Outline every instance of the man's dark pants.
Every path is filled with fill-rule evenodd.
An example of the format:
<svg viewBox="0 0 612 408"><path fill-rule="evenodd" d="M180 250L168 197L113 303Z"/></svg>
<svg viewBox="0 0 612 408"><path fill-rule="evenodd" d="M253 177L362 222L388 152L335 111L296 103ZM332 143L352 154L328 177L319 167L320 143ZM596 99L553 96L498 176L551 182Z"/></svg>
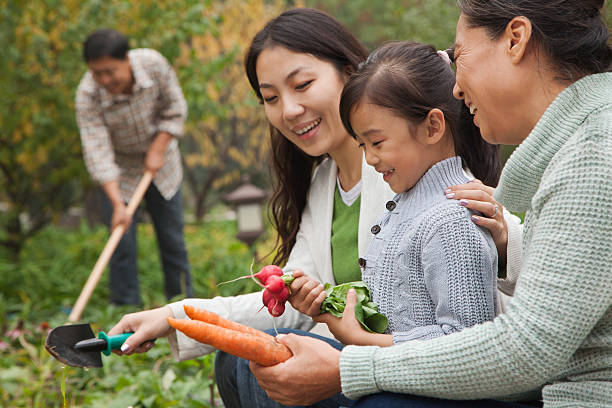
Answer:
<svg viewBox="0 0 612 408"><path fill-rule="evenodd" d="M183 233L183 218L182 197L180 189L170 200L166 200L152 183L144 195L144 202L153 222L161 257L165 281L165 293L168 300L177 295L183 294L187 297L193 297L192 292L190 271ZM117 304L141 305L137 268L136 214L129 229L122 238L113 255L110 262L110 294L112 303ZM106 224L110 225L113 209L107 195L102 192L104 217Z"/></svg>

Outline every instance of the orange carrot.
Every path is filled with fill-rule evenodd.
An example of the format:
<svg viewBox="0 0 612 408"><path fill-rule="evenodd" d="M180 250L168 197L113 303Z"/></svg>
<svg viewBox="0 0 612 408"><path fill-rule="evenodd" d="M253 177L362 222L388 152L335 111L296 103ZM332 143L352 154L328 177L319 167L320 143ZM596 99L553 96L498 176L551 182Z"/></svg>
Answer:
<svg viewBox="0 0 612 408"><path fill-rule="evenodd" d="M278 342L272 337L268 339L253 334L236 331L196 320L181 319L167 318L170 326L182 332L186 335L202 343L210 345L225 352L241 358L256 362L261 365L266 366L271 366L285 361L292 356L291 351L284 345Z"/></svg>
<svg viewBox="0 0 612 408"><path fill-rule="evenodd" d="M204 309L195 307L190 305L184 305L185 312L190 319L204 322L222 327L228 329L235 330L241 332L264 337L268 339L274 339L274 337L264 332L242 324L225 319L217 314Z"/></svg>

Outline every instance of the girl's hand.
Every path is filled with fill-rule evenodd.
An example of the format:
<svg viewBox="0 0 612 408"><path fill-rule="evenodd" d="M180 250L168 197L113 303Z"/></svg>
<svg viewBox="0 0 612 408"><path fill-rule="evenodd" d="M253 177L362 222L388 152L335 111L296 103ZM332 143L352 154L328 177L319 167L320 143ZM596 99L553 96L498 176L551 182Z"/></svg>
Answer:
<svg viewBox="0 0 612 408"><path fill-rule="evenodd" d="M291 294L289 298L289 301L293 308L306 315L314 317L319 315L321 305L326 296L326 292L324 291L324 287L321 283L305 274L299 270L293 271L294 280L290 286Z"/></svg>
<svg viewBox="0 0 612 408"><path fill-rule="evenodd" d="M471 182L449 187L445 192L447 198L459 200L459 204L472 210L480 212L483 216L472 215L472 221L478 225L487 228L490 232L497 248L500 264L505 264L507 251L508 235L508 228L503 213L503 206L492 197L494 188L484 185L479 179L475 179Z"/></svg>
<svg viewBox="0 0 612 408"><path fill-rule="evenodd" d="M276 337L278 341L287 346L294 355L288 360L270 367L265 367L251 361L249 366L258 383L266 392L271 399L288 406L308 406L341 392L341 387L339 365L340 351L321 340L309 337L292 334L285 335L281 334Z"/></svg>
<svg viewBox="0 0 612 408"><path fill-rule="evenodd" d="M154 345L153 341L158 338L167 336L174 331L170 326L167 320L168 317L175 317L169 306L165 306L160 308L124 315L121 319L108 333L108 335L115 335L128 332L135 332L122 344L121 351L117 350L113 352L119 355L137 353L144 353L151 349Z"/></svg>
<svg viewBox="0 0 612 408"><path fill-rule="evenodd" d="M346 305L342 317L336 317L329 313L325 313L313 318L313 320L327 324L328 328L337 340L344 344L363 345L370 345L389 346L393 344L392 336L386 334L370 333L363 328L355 316L355 306L357 302L357 296L354 289L350 289L347 294L346 301Z"/></svg>

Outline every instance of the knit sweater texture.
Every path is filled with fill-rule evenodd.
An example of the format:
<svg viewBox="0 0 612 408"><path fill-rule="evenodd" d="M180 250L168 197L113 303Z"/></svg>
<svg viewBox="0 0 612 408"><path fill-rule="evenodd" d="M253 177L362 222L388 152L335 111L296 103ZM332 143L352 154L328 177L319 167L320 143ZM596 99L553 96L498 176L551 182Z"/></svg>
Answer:
<svg viewBox="0 0 612 408"><path fill-rule="evenodd" d="M493 320L462 331L428 341L408 342L387 348L347 346L341 353L340 367L343 392L351 399L383 390L453 399L517 399L518 393L541 389L545 407L612 407L612 72L586 76L569 86L553 101L530 134L515 151L506 164L495 197L512 211L527 211L523 238L524 260L513 299L506 312Z"/></svg>
<svg viewBox="0 0 612 408"><path fill-rule="evenodd" d="M446 186L465 183L469 181L463 173L461 157L451 157L432 166L411 189L396 196L386 204L387 209L377 224L371 228L373 235L365 259L362 276L381 312L389 319L388 333L392 334L394 343L417 339L424 340L452 333L479 323L491 320L495 317L497 264L497 251L489 232L470 221L471 210L458 205L457 201L447 199L444 194Z"/></svg>

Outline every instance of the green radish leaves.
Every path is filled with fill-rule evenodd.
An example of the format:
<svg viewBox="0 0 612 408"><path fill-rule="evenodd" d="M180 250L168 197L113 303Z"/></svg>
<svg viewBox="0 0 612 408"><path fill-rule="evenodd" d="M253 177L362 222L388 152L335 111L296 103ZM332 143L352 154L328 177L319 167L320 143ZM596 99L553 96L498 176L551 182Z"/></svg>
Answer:
<svg viewBox="0 0 612 408"><path fill-rule="evenodd" d="M378 333L384 333L388 325L388 320L383 314L379 313L376 303L372 301L369 289L364 282L358 281L332 286L328 283L324 284L327 295L321 306L321 313L328 312L337 317L341 317L346 305L346 296L349 289L355 289L357 296L357 303L355 307L355 316L365 330Z"/></svg>

